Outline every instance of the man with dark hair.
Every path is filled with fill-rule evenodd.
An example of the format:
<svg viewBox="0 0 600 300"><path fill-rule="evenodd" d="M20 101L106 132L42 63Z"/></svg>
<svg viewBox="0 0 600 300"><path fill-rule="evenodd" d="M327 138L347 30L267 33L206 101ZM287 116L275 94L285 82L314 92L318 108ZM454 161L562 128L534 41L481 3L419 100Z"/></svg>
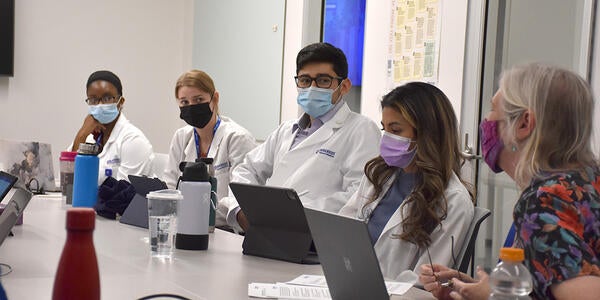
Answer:
<svg viewBox="0 0 600 300"><path fill-rule="evenodd" d="M268 136L265 142L247 154L242 164L238 165L232 172L231 182L237 182L293 188L297 191L304 206L337 213L357 189L362 176L365 163L379 154L380 131L375 123L366 117L350 111L348 106L343 100L343 96L349 92L352 82L347 78L348 68L346 57L341 50L328 43L316 43L307 46L300 51L297 57L297 70L295 78L298 91L297 102L305 113L298 119L282 123L273 133ZM248 222L234 197L230 195L219 202L219 209L227 211L227 222L237 230L247 230Z"/></svg>

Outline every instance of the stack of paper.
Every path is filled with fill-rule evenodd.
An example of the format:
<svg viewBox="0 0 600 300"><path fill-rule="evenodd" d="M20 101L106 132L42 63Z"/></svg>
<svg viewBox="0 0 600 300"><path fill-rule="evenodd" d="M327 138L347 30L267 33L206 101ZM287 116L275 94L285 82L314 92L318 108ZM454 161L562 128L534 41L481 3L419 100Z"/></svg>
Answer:
<svg viewBox="0 0 600 300"><path fill-rule="evenodd" d="M308 300L331 299L325 277L318 275L302 275L290 281L282 283L250 283L248 286L248 296L252 297L272 299L303 299ZM413 283L396 282L386 281L385 283L387 290L390 295L402 295L408 291L413 285Z"/></svg>

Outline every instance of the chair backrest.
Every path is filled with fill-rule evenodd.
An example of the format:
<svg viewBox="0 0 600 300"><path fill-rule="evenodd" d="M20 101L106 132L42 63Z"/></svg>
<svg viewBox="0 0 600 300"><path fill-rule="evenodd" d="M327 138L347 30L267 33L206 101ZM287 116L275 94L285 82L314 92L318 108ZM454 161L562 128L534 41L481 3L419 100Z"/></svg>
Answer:
<svg viewBox="0 0 600 300"><path fill-rule="evenodd" d="M164 170L167 164L169 158L168 154L162 153L154 153L154 158L152 162L152 167L151 172L152 176L156 177L162 180L164 180L163 178Z"/></svg>
<svg viewBox="0 0 600 300"><path fill-rule="evenodd" d="M474 216L469 228L463 245L456 259L456 263L453 267L461 272L466 273L468 269L470 263L474 255L474 251L475 243L481 223L491 214L490 210L484 208L478 207L474 207Z"/></svg>

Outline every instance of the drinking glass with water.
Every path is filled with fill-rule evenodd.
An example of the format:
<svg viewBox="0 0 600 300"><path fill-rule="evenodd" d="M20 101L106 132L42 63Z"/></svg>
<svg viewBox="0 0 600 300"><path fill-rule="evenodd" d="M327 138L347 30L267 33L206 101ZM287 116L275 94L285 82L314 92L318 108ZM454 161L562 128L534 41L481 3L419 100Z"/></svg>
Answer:
<svg viewBox="0 0 600 300"><path fill-rule="evenodd" d="M149 232L151 253L152 257L171 258L174 241L174 237L177 231L177 201L182 200L182 194L177 190L162 190L151 192L147 195L148 203L149 227Z"/></svg>

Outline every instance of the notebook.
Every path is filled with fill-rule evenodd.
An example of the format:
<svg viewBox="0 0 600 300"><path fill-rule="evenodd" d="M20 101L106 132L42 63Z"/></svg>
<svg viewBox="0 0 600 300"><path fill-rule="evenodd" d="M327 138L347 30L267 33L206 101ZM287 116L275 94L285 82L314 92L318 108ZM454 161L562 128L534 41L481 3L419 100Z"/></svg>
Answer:
<svg viewBox="0 0 600 300"><path fill-rule="evenodd" d="M293 189L238 183L230 183L230 187L246 217L250 223L250 227L247 231L242 245L244 254L276 259L298 263L313 264L318 263L318 257L311 249L312 241L311 234L304 213L304 208L299 197Z"/></svg>
<svg viewBox="0 0 600 300"><path fill-rule="evenodd" d="M305 213L319 257L332 299L390 299L378 261L371 242L366 223L359 220L321 211L306 208Z"/></svg>
<svg viewBox="0 0 600 300"><path fill-rule="evenodd" d="M18 219L22 214L25 208L33 195L29 192L20 188L12 188L17 181L16 177L4 172L0 171L0 201L6 204L3 211L0 215L0 245L2 244L6 237L10 234L11 230L16 223ZM7 198L8 192L12 189L13 191ZM4 201L5 196L8 201Z"/></svg>
<svg viewBox="0 0 600 300"><path fill-rule="evenodd" d="M144 228L148 228L148 204L146 196L149 192L158 190L167 189L167 186L164 182L157 178L152 178L141 176L129 175L128 178L130 182L137 192L119 220L122 223Z"/></svg>

